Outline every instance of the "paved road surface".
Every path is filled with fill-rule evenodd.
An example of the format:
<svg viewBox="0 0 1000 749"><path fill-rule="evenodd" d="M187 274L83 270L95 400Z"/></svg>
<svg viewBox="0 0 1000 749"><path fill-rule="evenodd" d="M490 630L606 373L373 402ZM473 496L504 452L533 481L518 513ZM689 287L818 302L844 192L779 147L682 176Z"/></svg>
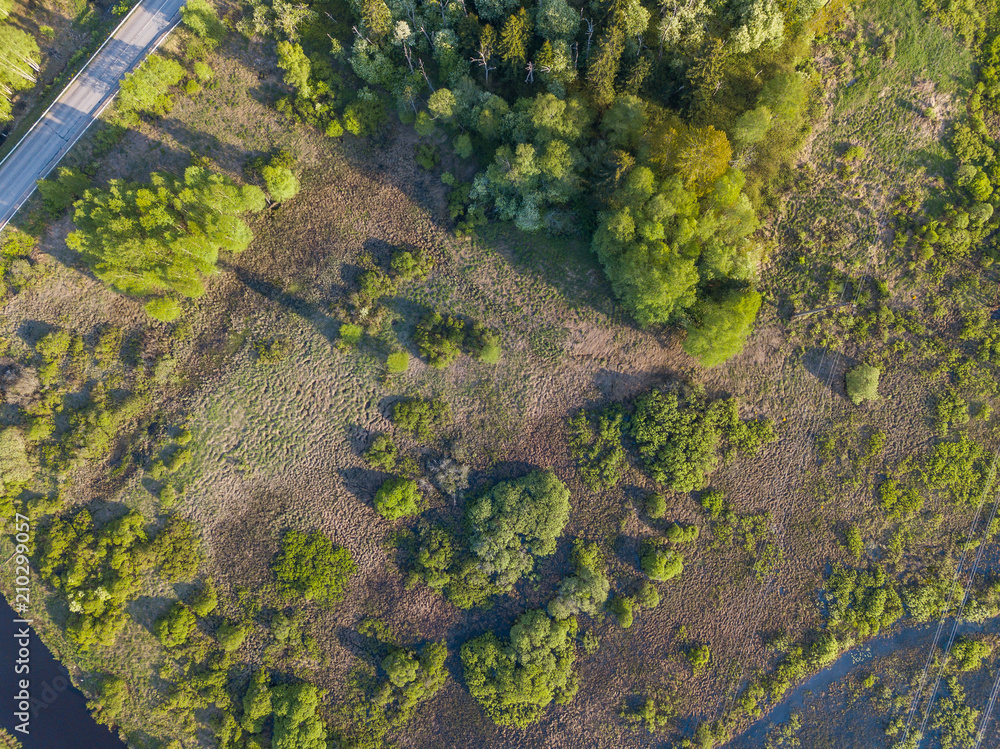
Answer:
<svg viewBox="0 0 1000 749"><path fill-rule="evenodd" d="M7 224L36 188L36 181L43 178L54 168L118 92L121 79L154 50L180 19L180 10L186 0L143 0L127 16L109 39L9 154L0 163L0 230Z"/></svg>

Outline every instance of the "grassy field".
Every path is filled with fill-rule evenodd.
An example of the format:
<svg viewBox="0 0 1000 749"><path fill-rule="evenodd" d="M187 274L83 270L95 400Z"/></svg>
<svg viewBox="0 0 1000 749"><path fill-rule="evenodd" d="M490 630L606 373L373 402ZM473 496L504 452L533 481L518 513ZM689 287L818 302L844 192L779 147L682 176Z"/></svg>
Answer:
<svg viewBox="0 0 1000 749"><path fill-rule="evenodd" d="M498 225L465 239L451 233L443 183L413 162L416 135L400 125L387 126L375 141L333 140L291 125L272 109L281 85L268 47L233 36L209 58L215 80L193 96L180 95L172 114L129 131L109 150L99 127L69 157L78 166L92 165L97 179L145 179L152 170L180 171L197 155L238 179L251 159L278 147L293 152L302 170L302 193L254 219L255 243L227 263L178 324L152 323L137 302L108 291L64 247L69 220L52 222L19 272L25 281L4 305L0 331L13 359L26 359L39 332L58 325L90 341L111 325L134 343L135 368L148 381L148 406L108 459L79 465L59 479L58 510L91 503L109 514L126 505L154 518L160 484L145 467L183 428L191 431L191 461L169 479L180 490L176 510L196 523L206 551L204 570L218 582L230 614L255 599L262 610L231 674L240 685L268 647L266 612L278 607L270 565L284 529L320 530L351 550L359 568L344 601L331 609L304 604L304 628L319 644L319 653L282 655L277 667L331 690L324 710L333 721L350 701L349 675L367 659L358 624L371 617L391 627L404 642L447 641L450 680L395 739L406 747L650 747L721 713L734 689L776 659L766 642L779 631L794 641L823 622L816 596L831 561L851 562L843 543L847 527L859 526L869 554L901 573L922 568L968 525L971 508L929 502L897 559L885 553L896 527L877 510L874 487L901 459L926 453L935 435L931 404L950 376L921 338L955 338L963 312L990 302L991 285L915 277L892 249L891 208L902 192L932 192L950 166L940 141L971 83L970 53L951 33L919 17L916 0L867 3L818 49L827 115L814 129L783 210L766 227L776 246L762 282L768 301L745 351L723 366L705 371L681 351L678 333L639 331L615 305L598 264L581 238L551 240ZM488 612L458 610L423 587L405 588L393 539L399 527L378 516L371 502L384 477L359 458L371 435L395 430L387 415L400 396L441 397L451 405L455 422L430 443L398 442L425 460L448 455L471 467L472 491L536 467L551 467L572 490L572 516L557 552ZM740 400L743 418L768 416L779 436L757 456L725 464L712 478L739 516L768 512L767 531L783 558L763 583L740 545L718 543L693 495L669 494L665 520L653 520L641 510L645 496L658 489L633 456L618 488L588 491L576 472L566 436L566 419L580 408L621 401L681 378ZM551 709L537 726L522 730L496 728L462 685L458 646L486 630L505 631L525 608L544 605L566 570L573 537L595 540L608 560L613 590L626 590L639 576L639 544L674 521L694 523L703 531L680 579L661 587L663 602L625 631L608 615L586 623L602 640L597 655L580 657L581 691L571 704ZM119 723L132 746L155 747L170 736L212 745L204 728L193 740L163 704L163 651L150 629L173 597L187 589L151 578L114 650L77 655L61 630L69 609L56 594L37 615L46 639L90 692L101 673L116 673L127 681L130 701ZM363 252L384 263L394 248L422 248L436 261L429 279L402 286L381 329L347 352L338 350L336 305L356 283ZM466 359L441 372L419 360L411 333L423 310L460 312L502 332L503 359L493 366ZM845 724L876 707L867 728L881 742L882 685L897 693L910 676L902 665L879 663L875 687L855 675L803 715L802 746L835 746ZM863 332L845 310L792 320L789 313L852 300L863 313L877 302L923 320L931 332L923 336L900 324ZM845 398L844 373L873 351L882 356L881 400L859 408ZM654 694L671 703L678 718L656 739L618 715ZM711 667L696 676L684 655L691 642L711 646ZM254 347L275 338L289 342L287 358L263 364ZM399 345L413 355L408 372L387 376L384 357ZM457 521L463 508L432 490L430 515ZM865 464L857 458L876 429L888 435L883 453ZM974 420L968 432L994 446L993 424ZM848 170L843 157L849 146L862 146L865 156Z"/></svg>

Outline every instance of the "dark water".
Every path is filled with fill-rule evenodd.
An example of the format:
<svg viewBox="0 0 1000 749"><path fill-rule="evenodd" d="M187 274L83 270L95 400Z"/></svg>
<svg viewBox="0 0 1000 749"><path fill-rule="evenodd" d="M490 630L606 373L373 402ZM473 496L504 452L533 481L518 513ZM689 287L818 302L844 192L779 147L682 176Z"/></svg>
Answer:
<svg viewBox="0 0 1000 749"><path fill-rule="evenodd" d="M20 741L25 749L124 749L125 745L105 727L96 723L87 709L85 696L71 684L67 671L36 636L30 631L30 673L18 675L15 671L20 660L18 637L23 625L14 623L20 616L13 611L4 598L0 595L0 726ZM23 721L13 715L18 710L16 697L19 690L19 679L29 679L29 731L28 735L14 729Z"/></svg>
<svg viewBox="0 0 1000 749"><path fill-rule="evenodd" d="M905 628L887 634L878 636L861 645L847 651L828 667L810 677L790 692L772 711L750 726L745 733L733 739L729 745L734 749L764 746L767 732L772 725L787 722L792 713L803 711L807 693L817 694L822 692L857 668L874 659L888 656L901 649L916 647L929 648L933 642L937 631L938 621ZM984 631L988 627L993 631L997 625L997 619L992 619L982 623L961 622L955 636ZM948 642L954 623L954 619L947 619L938 643L939 651Z"/></svg>

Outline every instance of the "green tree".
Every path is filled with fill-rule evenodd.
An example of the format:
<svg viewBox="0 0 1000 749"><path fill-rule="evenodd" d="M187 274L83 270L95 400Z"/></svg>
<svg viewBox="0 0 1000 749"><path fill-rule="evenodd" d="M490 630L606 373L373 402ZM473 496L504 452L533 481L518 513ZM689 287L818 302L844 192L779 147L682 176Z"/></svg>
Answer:
<svg viewBox="0 0 1000 749"><path fill-rule="evenodd" d="M53 216L60 216L78 199L82 197L91 182L90 178L78 170L66 167L58 167L56 178L39 180L38 187L46 209Z"/></svg>
<svg viewBox="0 0 1000 749"><path fill-rule="evenodd" d="M388 520L394 520L419 514L422 500L416 481L404 478L396 477L387 480L379 489L374 500L375 507L379 514Z"/></svg>
<svg viewBox="0 0 1000 749"><path fill-rule="evenodd" d="M531 32L531 24L526 8L520 8L517 12L509 16L502 28L499 41L498 50L503 61L513 68L518 68L527 61L527 50Z"/></svg>
<svg viewBox="0 0 1000 749"><path fill-rule="evenodd" d="M169 92L170 88L177 85L185 75L184 69L177 61L154 54L148 57L137 70L126 75L122 80L117 100L117 111L128 122L136 121L138 114L150 114L160 116L167 114L173 108L173 100Z"/></svg>
<svg viewBox="0 0 1000 749"><path fill-rule="evenodd" d="M75 205L74 222L77 228L66 238L67 245L80 253L101 280L128 295L140 296L159 295L197 297L204 292L203 277L215 272L219 251L240 252L250 243L253 234L240 217L244 212L261 210L264 206L264 193L257 187L236 185L228 179L199 167L188 167L182 179L158 173L152 174L148 185L111 180L107 188L90 188Z"/></svg>
<svg viewBox="0 0 1000 749"><path fill-rule="evenodd" d="M32 35L11 24L3 23L2 19L6 14L0 8L0 123L6 122L12 119L11 97L18 91L31 89L37 82L35 68L40 62L40 48Z"/></svg>
<svg viewBox="0 0 1000 749"><path fill-rule="evenodd" d="M537 32L541 37L550 40L563 39L572 40L575 36L581 22L580 15L564 0L538 0L535 20Z"/></svg>
<svg viewBox="0 0 1000 749"><path fill-rule="evenodd" d="M272 749L327 749L327 735L326 728L318 713L319 703L325 693L311 684L281 684L272 689L272 704L274 716L274 726L272 742Z"/></svg>
<svg viewBox="0 0 1000 749"><path fill-rule="evenodd" d="M243 643L249 632L246 625L229 622L224 622L218 629L216 634L220 645L225 652L232 652L238 649Z"/></svg>
<svg viewBox="0 0 1000 749"><path fill-rule="evenodd" d="M183 23L197 36L208 41L212 47L225 37L226 31L225 26L220 22L214 9L208 0L187 0L181 11Z"/></svg>
<svg viewBox="0 0 1000 749"><path fill-rule="evenodd" d="M500 590L509 591L517 581L533 567L535 558L553 554L556 548L556 540L561 534L569 516L569 491L552 471L536 471L522 478L498 483L466 506L466 518L470 531L469 541L470 549L478 560L480 568Z"/></svg>
<svg viewBox="0 0 1000 749"><path fill-rule="evenodd" d="M548 614L556 619L566 619L582 612L595 617L609 596L610 585L605 573L603 560L596 545L577 539L574 543L571 560L574 568L574 574L563 579L560 585L556 598L548 604Z"/></svg>
<svg viewBox="0 0 1000 749"><path fill-rule="evenodd" d="M865 364L861 364L848 372L846 376L846 383L847 395L856 406L864 402L878 400L878 383L881 372L878 368Z"/></svg>
<svg viewBox="0 0 1000 749"><path fill-rule="evenodd" d="M287 597L299 595L323 604L342 600L344 589L350 577L358 570L349 550L343 547L335 547L328 537L318 530L308 535L292 529L285 534L273 567L281 592Z"/></svg>
<svg viewBox="0 0 1000 749"><path fill-rule="evenodd" d="M644 550L641 556L641 568L651 579L661 582L667 581L681 574L683 570L683 557L675 551L664 548L654 542L647 542L644 546Z"/></svg>
<svg viewBox="0 0 1000 749"><path fill-rule="evenodd" d="M689 328L683 347L688 354L697 358L705 366L711 367L722 363L742 351L745 342L751 331L762 301L760 294L753 290L744 292L734 291L717 300L706 300L698 306L696 313L698 321Z"/></svg>
<svg viewBox="0 0 1000 749"><path fill-rule="evenodd" d="M272 714L272 694L270 684L270 677L265 669L259 669L253 673L248 687L242 701L243 713L241 720L242 727L250 734L257 734L263 731L265 721Z"/></svg>
<svg viewBox="0 0 1000 749"><path fill-rule="evenodd" d="M188 640L196 625L196 618L194 613L181 602L175 602L165 614L157 619L154 628L155 633L165 647L172 648L183 644Z"/></svg>
<svg viewBox="0 0 1000 749"><path fill-rule="evenodd" d="M284 81L296 91L300 97L308 98L311 94L310 77L312 70L310 61L300 45L285 41L280 41L277 46L278 58L278 65L284 72Z"/></svg>
<svg viewBox="0 0 1000 749"><path fill-rule="evenodd" d="M294 173L289 167L282 165L269 165L262 167L261 174L267 191L274 203L283 203L297 195L301 187L298 179Z"/></svg>
<svg viewBox="0 0 1000 749"><path fill-rule="evenodd" d="M540 719L548 706L554 701L558 704L567 704L578 690L578 680L573 668L576 655L574 641L577 631L576 619L553 620L540 608L523 613L511 628L509 644L502 642L491 632L465 643L461 649L465 680L470 692L494 723L504 726L524 727Z"/></svg>

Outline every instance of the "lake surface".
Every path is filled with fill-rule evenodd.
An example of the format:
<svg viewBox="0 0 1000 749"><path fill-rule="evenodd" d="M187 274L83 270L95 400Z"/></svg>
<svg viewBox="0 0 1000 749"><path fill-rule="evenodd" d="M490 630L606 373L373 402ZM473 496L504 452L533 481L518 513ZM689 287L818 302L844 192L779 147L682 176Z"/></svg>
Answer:
<svg viewBox="0 0 1000 749"><path fill-rule="evenodd" d="M0 726L20 741L24 749L125 749L125 744L107 728L95 722L87 708L85 695L72 685L67 670L51 653L34 632L30 631L30 673L20 675L16 673L19 649L18 637L24 625L14 623L20 616L11 609L4 597L0 594ZM15 717L19 679L29 678L30 708L29 735L14 730L22 721Z"/></svg>

